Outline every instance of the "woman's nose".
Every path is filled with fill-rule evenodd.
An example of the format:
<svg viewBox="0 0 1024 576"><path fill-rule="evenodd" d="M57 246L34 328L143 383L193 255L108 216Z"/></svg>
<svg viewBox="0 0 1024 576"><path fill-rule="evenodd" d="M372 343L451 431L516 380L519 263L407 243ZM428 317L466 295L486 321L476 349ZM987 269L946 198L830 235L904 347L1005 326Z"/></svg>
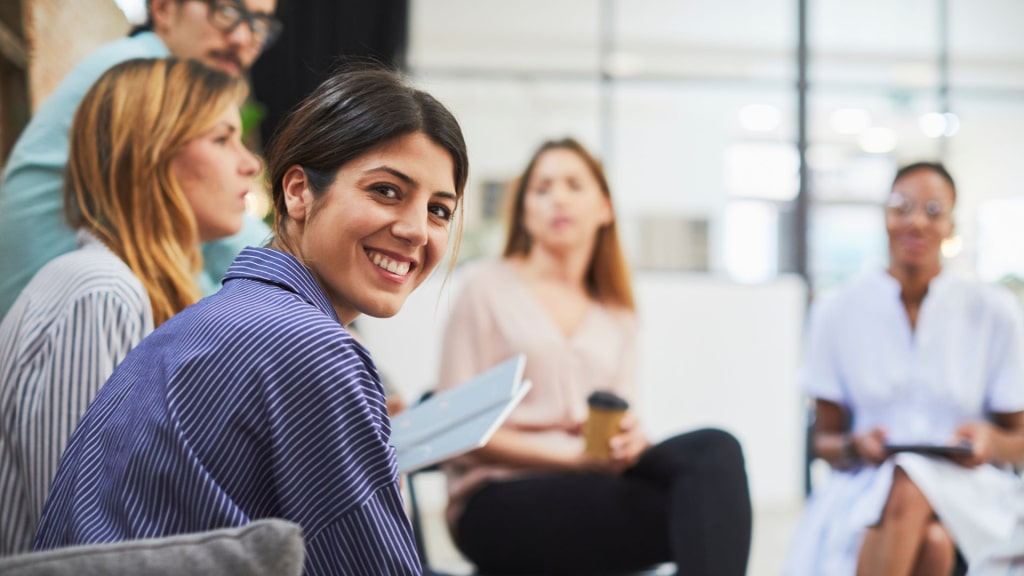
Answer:
<svg viewBox="0 0 1024 576"><path fill-rule="evenodd" d="M401 210L392 227L392 233L400 239L413 246L422 246L426 244L427 240L428 213L426 209L422 209L417 206L410 205Z"/></svg>

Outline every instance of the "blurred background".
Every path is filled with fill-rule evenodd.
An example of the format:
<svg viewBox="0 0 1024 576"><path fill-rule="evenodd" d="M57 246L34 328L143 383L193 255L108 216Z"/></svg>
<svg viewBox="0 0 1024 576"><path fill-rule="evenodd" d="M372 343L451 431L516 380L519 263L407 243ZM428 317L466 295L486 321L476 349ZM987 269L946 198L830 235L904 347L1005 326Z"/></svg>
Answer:
<svg viewBox="0 0 1024 576"><path fill-rule="evenodd" d="M886 241L881 206L898 165L920 160L943 160L957 181L956 232L943 248L949 266L1021 292L1024 269L1024 100L1024 2L1017 0L691 0L279 0L285 34L252 71L256 145L268 137L279 118L320 80L339 55L369 56L396 65L455 112L467 137L471 161L460 262L498 256L502 242L504 193L542 139L573 135L601 156L608 170L625 245L634 270L642 331L642 416L653 437L711 424L732 430L744 443L757 516L751 574L776 574L805 495L805 406L797 384L805 309L809 299L865 270L886 265ZM144 19L144 0L0 0L0 151L3 157L37 103L70 66L94 47ZM416 397L436 380L437 352L449 303L458 293L459 269L449 280L439 271L394 320L361 319L358 324L383 371L409 400Z"/></svg>

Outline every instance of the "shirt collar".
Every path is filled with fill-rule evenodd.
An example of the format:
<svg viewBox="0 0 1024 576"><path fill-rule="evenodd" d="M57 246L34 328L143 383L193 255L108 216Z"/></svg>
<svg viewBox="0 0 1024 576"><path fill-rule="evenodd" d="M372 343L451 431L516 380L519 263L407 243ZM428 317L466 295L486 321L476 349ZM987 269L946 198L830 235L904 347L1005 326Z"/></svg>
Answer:
<svg viewBox="0 0 1024 576"><path fill-rule="evenodd" d="M78 249L97 247L107 248L105 244L91 231L85 227L81 227L76 232L76 244Z"/></svg>
<svg viewBox="0 0 1024 576"><path fill-rule="evenodd" d="M135 41L144 44L150 53L160 56L166 57L171 56L169 49L158 35L151 31L139 32L131 38Z"/></svg>
<svg viewBox="0 0 1024 576"><path fill-rule="evenodd" d="M898 300L900 297L902 289L900 282L887 271L884 269L878 272L879 281L886 291L894 298ZM930 280L926 297L933 295L940 291L949 281L954 275L945 268L941 268L940 273Z"/></svg>
<svg viewBox="0 0 1024 576"><path fill-rule="evenodd" d="M249 279L275 285L294 293L304 300L340 323L338 316L319 284L308 269L296 258L291 254L267 248L253 247L245 247L229 268L222 281L224 283L237 278Z"/></svg>

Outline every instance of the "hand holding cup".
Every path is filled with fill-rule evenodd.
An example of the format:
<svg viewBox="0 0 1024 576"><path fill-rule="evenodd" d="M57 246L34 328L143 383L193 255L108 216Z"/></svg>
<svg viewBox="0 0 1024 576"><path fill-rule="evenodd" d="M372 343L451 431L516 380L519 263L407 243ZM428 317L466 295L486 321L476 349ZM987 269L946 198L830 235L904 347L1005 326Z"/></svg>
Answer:
<svg viewBox="0 0 1024 576"><path fill-rule="evenodd" d="M627 401L611 392L603 391L598 391L591 394L587 400L589 409L588 417L583 429L585 441L584 454L591 458L603 460L610 460L612 456L611 440L622 432L622 420L626 416L629 406Z"/></svg>

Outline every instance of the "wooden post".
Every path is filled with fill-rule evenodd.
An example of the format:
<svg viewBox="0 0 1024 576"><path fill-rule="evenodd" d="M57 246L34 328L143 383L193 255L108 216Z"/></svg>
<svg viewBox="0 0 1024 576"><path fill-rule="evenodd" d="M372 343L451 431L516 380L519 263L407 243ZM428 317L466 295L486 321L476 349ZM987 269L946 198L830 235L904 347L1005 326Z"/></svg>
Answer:
<svg viewBox="0 0 1024 576"><path fill-rule="evenodd" d="M25 35L29 50L28 76L32 110L36 110L74 65L100 45L127 34L129 25L124 15L113 0L22 0L23 4Z"/></svg>
<svg viewBox="0 0 1024 576"><path fill-rule="evenodd" d="M0 171L18 135L28 120L29 114L26 76L28 59L28 52L23 37L20 0L0 4Z"/></svg>

